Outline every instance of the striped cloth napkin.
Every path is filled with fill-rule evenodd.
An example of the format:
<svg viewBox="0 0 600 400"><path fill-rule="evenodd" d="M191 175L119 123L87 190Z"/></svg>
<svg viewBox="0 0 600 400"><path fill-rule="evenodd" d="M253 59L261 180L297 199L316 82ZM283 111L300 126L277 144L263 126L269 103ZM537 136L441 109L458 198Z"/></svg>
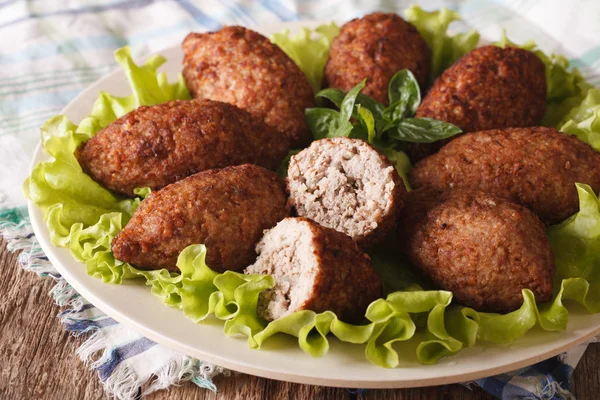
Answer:
<svg viewBox="0 0 600 400"><path fill-rule="evenodd" d="M134 56L146 55L179 43L189 31L214 30L227 23L249 26L302 19L346 20L377 10L400 13L414 1L356 1L338 0L298 1L172 0L156 1L134 0L62 0L46 1L2 0L0 6L0 232L7 240L10 250L23 250L18 260L23 268L57 281L52 293L57 304L66 308L58 315L67 330L76 335L89 334L87 341L78 349L78 354L96 370L108 393L123 399L135 398L141 388L147 393L188 380L208 389L217 390L211 378L225 370L178 353L152 342L105 315L75 292L48 261L39 246L30 226L21 187L28 173L29 162L40 138L38 129L47 118L60 112L63 107L87 86L114 68L113 51L125 45L131 46ZM600 84L600 8L600 2L592 0L562 2L550 0L440 1L418 1L424 8L435 9L445 6L460 12L466 24L480 31L484 37L499 38L500 28L506 28L512 41L521 42L534 38L543 50L567 54L590 82ZM569 378L587 345L582 345L562 355L527 368L474 382L498 398L569 398Z"/></svg>

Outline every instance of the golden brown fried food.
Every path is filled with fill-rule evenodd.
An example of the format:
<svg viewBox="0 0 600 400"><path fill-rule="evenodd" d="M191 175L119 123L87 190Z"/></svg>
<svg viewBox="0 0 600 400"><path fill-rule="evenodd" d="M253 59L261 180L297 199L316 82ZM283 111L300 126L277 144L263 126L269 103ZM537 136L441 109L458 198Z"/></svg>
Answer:
<svg viewBox="0 0 600 400"><path fill-rule="evenodd" d="M422 88L426 85L430 69L430 51L426 43L415 27L394 13L375 12L364 17L353 20L343 25L339 35L333 40L325 70L326 85L348 91L367 77L366 87L361 92L384 104L388 104L388 84L395 73L402 69L409 69L415 76Z"/></svg>
<svg viewBox="0 0 600 400"><path fill-rule="evenodd" d="M579 203L575 183L589 184L595 192L600 191L600 153L595 151L588 145L575 137L563 134L551 128L537 127L493 130L471 133L458 138L444 147L437 153L420 161L410 172L409 179L413 187L432 186L439 189L450 188L462 188L477 189L500 196L529 208L547 223L558 223L577 211Z"/></svg>
<svg viewBox="0 0 600 400"><path fill-rule="evenodd" d="M76 156L84 171L96 181L109 189L131 196L135 188L146 187L156 190L185 177L203 170L247 163L251 163L275 170L287 153L289 143L279 133L251 114L230 104L207 100L179 100L149 107L143 106L119 118L77 149Z"/></svg>
<svg viewBox="0 0 600 400"><path fill-rule="evenodd" d="M331 311L344 321L360 322L368 305L382 295L382 283L369 258L349 236L329 228L324 227L307 218L286 218L266 233L257 246L258 257L255 263L246 268L245 273L271 274L275 281L275 287L261 293L258 302L258 314L270 321L301 310L311 310L318 313L326 311Z"/></svg>
<svg viewBox="0 0 600 400"><path fill-rule="evenodd" d="M176 261L181 250L192 244L204 244L207 248L207 266L216 271L232 270L240 271L255 260L254 247L263 235L263 230L270 228L289 215L284 183L276 173L254 165L247 164L216 170L204 171L179 181L153 193L142 202L128 223L112 242L112 250L116 258L142 269L157 269L164 268L177 272Z"/></svg>
<svg viewBox="0 0 600 400"><path fill-rule="evenodd" d="M426 95L416 113L419 118L427 117L452 123L462 129L464 133L485 130L535 126L540 124L545 112L546 85L545 68L541 60L533 53L523 49L511 47L503 48L491 45L473 50L461 58L440 76ZM409 151L410 158L414 162L440 149L448 140L427 144L412 145Z"/></svg>
<svg viewBox="0 0 600 400"><path fill-rule="evenodd" d="M479 311L508 312L515 310L522 304L522 289L531 289L538 303L550 300L552 293L552 283L555 270L554 257L542 222L530 210L501 198L482 192L457 189L442 191L428 187L409 192L399 223L398 232L401 247L416 268L438 288L451 291L458 302Z"/></svg>
<svg viewBox="0 0 600 400"><path fill-rule="evenodd" d="M246 110L262 119L269 125L287 136L290 140L292 148L307 144L312 136L304 118L304 110L315 105L314 94L306 76L284 52L265 37L254 31L238 26L229 26L215 32L203 33L190 33L182 43L184 53L183 74L188 87L195 98L205 98L230 103Z"/></svg>

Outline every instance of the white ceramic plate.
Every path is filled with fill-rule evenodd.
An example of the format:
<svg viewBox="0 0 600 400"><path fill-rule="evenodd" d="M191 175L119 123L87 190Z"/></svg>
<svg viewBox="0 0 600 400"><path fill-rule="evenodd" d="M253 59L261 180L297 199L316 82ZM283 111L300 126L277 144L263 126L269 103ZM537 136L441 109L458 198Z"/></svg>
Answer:
<svg viewBox="0 0 600 400"><path fill-rule="evenodd" d="M107 314L156 342L191 356L237 371L274 379L310 384L330 386L372 388L394 388L439 385L471 380L509 371L547 359L591 338L600 333L600 314L590 315L578 307L570 307L570 320L566 332L550 332L534 329L512 345L479 345L442 360L434 365L420 365L413 352L401 352L402 362L397 369L385 369L371 365L364 356L364 345L351 345L332 338L329 354L317 360L302 352L291 337L277 336L268 341L262 350L250 350L244 338L232 339L223 334L222 322L214 320L201 324L196 324L185 318L182 312L165 306L159 299L151 295L150 290L140 282L131 282L121 285L109 285L87 275L83 265L75 261L68 250L55 247L51 244L42 211L29 201L29 211L34 230L44 252L66 280L85 298ZM90 112L94 101L101 90L117 95L128 95L128 85L124 74L119 69L93 84L67 106L62 113L76 123ZM173 81L181 69L182 53L178 45L160 53L169 60L162 68ZM316 26L318 22L299 22L273 25L255 29L266 35L288 28L293 31L302 26ZM48 158L39 145L31 165Z"/></svg>

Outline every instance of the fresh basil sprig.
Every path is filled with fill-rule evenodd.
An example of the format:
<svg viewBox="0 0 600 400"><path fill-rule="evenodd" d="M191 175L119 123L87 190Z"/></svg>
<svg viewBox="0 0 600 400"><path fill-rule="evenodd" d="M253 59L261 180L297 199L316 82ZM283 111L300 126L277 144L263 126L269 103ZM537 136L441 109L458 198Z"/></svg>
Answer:
<svg viewBox="0 0 600 400"><path fill-rule="evenodd" d="M343 136L348 136L353 129L353 125L350 121L351 117L355 116L354 111L355 104L358 94L364 87L366 83L366 78L363 81L354 87L346 94L341 91L330 90L330 99L340 111L327 108L310 108L305 110L305 118L315 139L329 138Z"/></svg>
<svg viewBox="0 0 600 400"><path fill-rule="evenodd" d="M430 143L453 136L462 132L459 128L454 125L438 120L427 118L403 118L395 126L386 131L389 138L399 141L422 143Z"/></svg>
<svg viewBox="0 0 600 400"><path fill-rule="evenodd" d="M327 99L337 107L340 111L327 108L310 108L305 111L306 120L312 132L315 139L344 136L359 138L366 140L380 150L402 149L407 142L424 143L429 143L447 138L462 132L459 128L449 123L428 118L414 118L417 109L421 102L421 95L419 86L413 74L409 70L405 69L396 73L391 80L388 87L389 106L385 106L360 92L366 84L366 79L361 82L346 93L339 89L327 88L317 93L317 99Z"/></svg>
<svg viewBox="0 0 600 400"><path fill-rule="evenodd" d="M385 119L392 122L398 121L403 118L408 116L412 116L416 113L417 109L421 102L421 97L419 85L414 76L409 70L405 69L395 74L389 84L388 90L389 106L385 109L383 114Z"/></svg>
<svg viewBox="0 0 600 400"><path fill-rule="evenodd" d="M326 99L332 102L337 108L341 108L341 105L345 97L347 96L345 92L339 89L333 88L327 88L322 90L316 94L317 99ZM355 102L368 109L378 118L381 118L384 110L384 106L373 99L359 92L356 96ZM352 115L356 117L356 114ZM366 79L364 82L366 83Z"/></svg>

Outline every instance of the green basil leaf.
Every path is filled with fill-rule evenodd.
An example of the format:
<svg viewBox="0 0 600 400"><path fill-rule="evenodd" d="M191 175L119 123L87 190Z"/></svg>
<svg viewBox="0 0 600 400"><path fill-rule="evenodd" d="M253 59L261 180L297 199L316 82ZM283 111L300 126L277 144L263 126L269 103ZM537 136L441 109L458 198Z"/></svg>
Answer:
<svg viewBox="0 0 600 400"><path fill-rule="evenodd" d="M345 92L340 89L332 88L327 88L320 91L316 94L317 99L322 98L330 100L339 110L340 108L345 96Z"/></svg>
<svg viewBox="0 0 600 400"><path fill-rule="evenodd" d="M348 137L356 139L360 139L366 141L368 141L368 133L365 127L361 124L354 124L350 133Z"/></svg>
<svg viewBox="0 0 600 400"><path fill-rule="evenodd" d="M350 134L353 128L353 126L349 121L345 120L337 120L332 127L327 137L348 137Z"/></svg>
<svg viewBox="0 0 600 400"><path fill-rule="evenodd" d="M316 140L325 138L330 136L330 132L336 129L339 124L337 123L340 119L340 114L338 111L326 108L310 108L305 110L305 119L313 135Z"/></svg>
<svg viewBox="0 0 600 400"><path fill-rule="evenodd" d="M401 141L421 143L430 143L456 135L462 132L458 127L449 123L429 118L404 118L395 126L387 131L389 138Z"/></svg>
<svg viewBox="0 0 600 400"><path fill-rule="evenodd" d="M381 119L383 114L384 105L376 101L370 97L361 93L359 93L356 99L356 103L360 104L363 107L369 110L373 115L376 121Z"/></svg>
<svg viewBox="0 0 600 400"><path fill-rule="evenodd" d="M421 97L419 85L413 74L408 69L404 69L397 72L390 81L388 88L389 106L383 112L391 116L390 120L395 121L404 117L414 115L421 101Z"/></svg>
<svg viewBox="0 0 600 400"><path fill-rule="evenodd" d="M357 97L359 93L364 87L366 83L366 78L355 86L347 93L342 102L340 108L340 118L345 121L349 121L354 111L354 105Z"/></svg>
<svg viewBox="0 0 600 400"><path fill-rule="evenodd" d="M375 125L375 121L372 112L359 104L357 108L360 124L364 126L367 131L367 141L371 144L376 137Z"/></svg>
<svg viewBox="0 0 600 400"><path fill-rule="evenodd" d="M409 191L412 189L410 184L408 180L408 173L412 167L409 159L407 155L402 151L391 149L385 148L380 150L388 159L395 167L402 179L407 190Z"/></svg>
<svg viewBox="0 0 600 400"><path fill-rule="evenodd" d="M376 119L380 119L383 115L384 105L376 101L370 97L359 92L355 99L355 103L361 104L365 108L369 109ZM346 96L346 93L340 89L334 88L327 88L320 91L316 94L317 99L327 99L333 103L340 110L344 97ZM354 112L352 116L357 117Z"/></svg>
<svg viewBox="0 0 600 400"><path fill-rule="evenodd" d="M404 117L407 110L407 105L405 100L401 99L385 108L383 112L383 118L387 123L387 125L395 125Z"/></svg>

